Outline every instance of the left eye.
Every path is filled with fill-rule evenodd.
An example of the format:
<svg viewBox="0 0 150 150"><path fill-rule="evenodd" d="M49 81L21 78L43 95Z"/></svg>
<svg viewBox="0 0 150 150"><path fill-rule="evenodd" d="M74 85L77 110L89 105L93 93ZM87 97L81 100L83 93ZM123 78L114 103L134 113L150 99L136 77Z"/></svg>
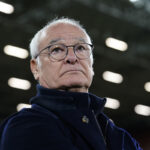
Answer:
<svg viewBox="0 0 150 150"><path fill-rule="evenodd" d="M78 45L76 48L76 50L81 51L86 50L86 48L82 45Z"/></svg>

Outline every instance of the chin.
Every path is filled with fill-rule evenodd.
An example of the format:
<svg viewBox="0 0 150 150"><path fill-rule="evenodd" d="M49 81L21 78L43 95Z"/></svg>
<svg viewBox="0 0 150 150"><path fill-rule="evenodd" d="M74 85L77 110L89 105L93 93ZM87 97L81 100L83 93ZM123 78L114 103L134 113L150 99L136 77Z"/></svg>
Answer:
<svg viewBox="0 0 150 150"><path fill-rule="evenodd" d="M76 82L67 82L63 84L67 87L81 87L85 85L86 84L78 81Z"/></svg>
<svg viewBox="0 0 150 150"><path fill-rule="evenodd" d="M69 87L68 88L74 87L72 88L86 88L90 86L91 82L91 80L80 74L74 74L70 75L70 73L68 76L68 74L64 76L62 76L64 77L59 80L60 81L58 85L60 85L60 87L67 87L65 88Z"/></svg>
<svg viewBox="0 0 150 150"><path fill-rule="evenodd" d="M76 80L71 79L69 80L64 80L62 84L63 85L67 87L85 87L83 86L87 85L87 80L86 82L82 80L78 80L80 79Z"/></svg>

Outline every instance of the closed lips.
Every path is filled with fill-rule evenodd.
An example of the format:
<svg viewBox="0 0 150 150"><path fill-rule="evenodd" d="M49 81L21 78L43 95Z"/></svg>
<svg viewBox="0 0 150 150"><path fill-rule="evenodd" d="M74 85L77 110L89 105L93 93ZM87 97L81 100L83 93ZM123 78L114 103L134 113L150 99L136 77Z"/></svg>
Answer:
<svg viewBox="0 0 150 150"><path fill-rule="evenodd" d="M80 72L85 73L81 70L77 69L72 69L64 71L61 75L62 77L65 73L72 72Z"/></svg>

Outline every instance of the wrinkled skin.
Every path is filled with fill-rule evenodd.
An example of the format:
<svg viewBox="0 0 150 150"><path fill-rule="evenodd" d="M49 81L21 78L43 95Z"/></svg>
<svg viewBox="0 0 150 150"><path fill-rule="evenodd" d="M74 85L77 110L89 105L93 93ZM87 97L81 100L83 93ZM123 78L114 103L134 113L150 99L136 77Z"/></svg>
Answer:
<svg viewBox="0 0 150 150"><path fill-rule="evenodd" d="M64 60L59 61L55 61L51 59L46 55L42 55L38 56L39 61L32 59L30 63L31 69L32 72L36 80L38 80L40 84L41 85L46 88L53 89L72 91L81 92L88 92L88 90L92 82L94 72L93 74L92 62L91 57L89 59L79 60L74 53L72 47L69 47L69 51L68 54ZM60 23L59 24L52 26L48 28L46 36L43 38L39 45L39 50L40 50L49 45L49 43L54 42L52 43L59 44L72 45L83 42L90 43L90 41L86 34L80 29L77 27L70 24L66 24Z"/></svg>

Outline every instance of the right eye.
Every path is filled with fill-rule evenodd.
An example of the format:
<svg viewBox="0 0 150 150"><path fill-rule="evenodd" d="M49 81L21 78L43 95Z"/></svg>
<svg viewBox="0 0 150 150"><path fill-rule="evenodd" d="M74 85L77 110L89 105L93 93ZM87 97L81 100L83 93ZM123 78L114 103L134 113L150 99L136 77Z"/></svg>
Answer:
<svg viewBox="0 0 150 150"><path fill-rule="evenodd" d="M61 53L65 51L64 48L60 47L54 47L56 48L51 48L50 51L50 53L55 55L56 54Z"/></svg>

